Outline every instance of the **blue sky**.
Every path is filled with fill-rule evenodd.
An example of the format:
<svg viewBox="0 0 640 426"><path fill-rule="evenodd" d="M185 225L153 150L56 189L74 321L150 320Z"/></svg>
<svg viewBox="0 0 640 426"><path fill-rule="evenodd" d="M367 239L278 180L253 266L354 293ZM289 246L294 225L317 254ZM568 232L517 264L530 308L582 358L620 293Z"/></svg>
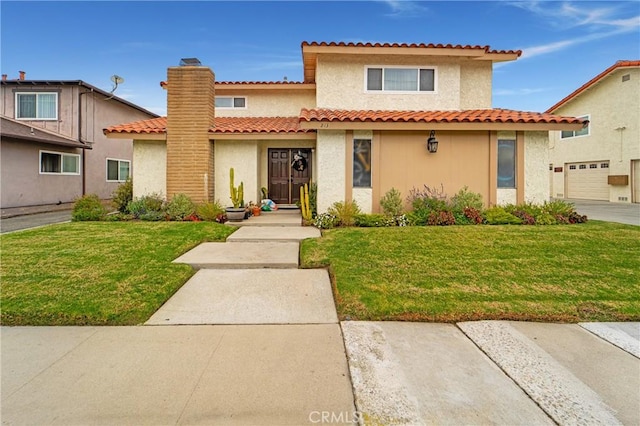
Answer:
<svg viewBox="0 0 640 426"><path fill-rule="evenodd" d="M640 1L390 1L194 1L113 1L105 2L71 1L4 1L0 2L1 36L1 73L17 79L19 69L27 72L27 79L82 80L108 91L113 87L110 78L114 73L126 79L116 91L117 95L159 114L166 114L166 94L158 83L166 78L167 67L178 65L180 58L195 57L215 71L217 81L281 81L285 75L291 81L302 81L301 41L316 41L428 43L488 45L497 50L522 49L524 53L518 61L494 66L493 107L530 111L543 111L618 60L640 59Z"/></svg>

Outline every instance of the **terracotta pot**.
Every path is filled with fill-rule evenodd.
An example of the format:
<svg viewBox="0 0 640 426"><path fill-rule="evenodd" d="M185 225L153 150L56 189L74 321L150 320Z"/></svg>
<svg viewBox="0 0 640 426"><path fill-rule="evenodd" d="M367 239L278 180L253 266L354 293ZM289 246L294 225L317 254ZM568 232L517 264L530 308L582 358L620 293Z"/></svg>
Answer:
<svg viewBox="0 0 640 426"><path fill-rule="evenodd" d="M261 211L260 207L256 207L258 206L254 207L253 208L253 215L255 216L259 216L261 212Z"/></svg>

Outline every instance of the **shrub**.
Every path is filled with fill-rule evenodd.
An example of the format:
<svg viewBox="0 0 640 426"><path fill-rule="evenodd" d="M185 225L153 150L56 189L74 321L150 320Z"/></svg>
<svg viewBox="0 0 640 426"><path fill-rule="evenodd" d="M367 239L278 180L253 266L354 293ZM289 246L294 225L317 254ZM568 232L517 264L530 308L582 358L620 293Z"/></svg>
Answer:
<svg viewBox="0 0 640 426"><path fill-rule="evenodd" d="M196 213L199 218L204 221L216 221L218 215L223 214L225 210L218 201L214 202L209 202L197 205L196 208Z"/></svg>
<svg viewBox="0 0 640 426"><path fill-rule="evenodd" d="M144 213L139 216L139 219L145 221L162 221L167 219L167 215L165 213L158 211L149 211Z"/></svg>
<svg viewBox="0 0 640 426"><path fill-rule="evenodd" d="M439 211L431 211L428 216L426 224L432 226L438 226L455 225L455 218L452 212L445 210Z"/></svg>
<svg viewBox="0 0 640 426"><path fill-rule="evenodd" d="M535 217L535 223L539 225L551 225L558 224L556 220L550 213L546 212L542 212Z"/></svg>
<svg viewBox="0 0 640 426"><path fill-rule="evenodd" d="M116 212L118 213L110 214L106 215L104 219L106 221L113 222L124 221L128 221L134 219L134 216L130 214L126 213Z"/></svg>
<svg viewBox="0 0 640 426"><path fill-rule="evenodd" d="M394 188L392 188L384 194L380 201L380 205L383 211L383 214L389 217L394 218L401 216L403 213L403 203L400 191Z"/></svg>
<svg viewBox="0 0 640 426"><path fill-rule="evenodd" d="M568 216L569 223L574 224L584 223L588 220L586 215L581 215L575 212L573 212Z"/></svg>
<svg viewBox="0 0 640 426"><path fill-rule="evenodd" d="M464 214L464 210L467 208L472 208L480 211L484 208L484 204L482 199L482 195L478 193L470 192L466 186L457 193L451 198L451 208L454 213L459 213Z"/></svg>
<svg viewBox="0 0 640 426"><path fill-rule="evenodd" d="M127 178L125 182L121 184L113 191L112 196L112 204L119 212L123 213L127 213L127 207L129 203L133 198L133 189L132 182L131 178Z"/></svg>
<svg viewBox="0 0 640 426"><path fill-rule="evenodd" d="M336 225L341 226L353 226L355 223L355 216L359 214L360 210L355 201L347 201L343 202L335 202L328 210L328 214L334 216L336 220Z"/></svg>
<svg viewBox="0 0 640 426"><path fill-rule="evenodd" d="M446 195L444 193L442 185L440 190L424 185L422 189L413 188L406 199L411 203L413 210L409 216L410 218L410 222L415 225L425 225L428 223L431 211L432 212L450 211Z"/></svg>
<svg viewBox="0 0 640 426"><path fill-rule="evenodd" d="M192 200L185 194L180 193L175 195L166 205L166 209L165 210L170 220L182 221L189 216L194 215L196 209L194 204Z"/></svg>
<svg viewBox="0 0 640 426"><path fill-rule="evenodd" d="M463 215L473 224L482 224L484 220L481 210L471 207L466 207L463 211Z"/></svg>
<svg viewBox="0 0 640 426"><path fill-rule="evenodd" d="M512 214L517 217L521 219L523 225L535 225L536 221L535 217L523 210L515 210Z"/></svg>
<svg viewBox="0 0 640 426"><path fill-rule="evenodd" d="M380 214L359 214L355 216L355 225L361 227L381 227L396 226L396 220L392 217L386 215Z"/></svg>
<svg viewBox="0 0 640 426"><path fill-rule="evenodd" d="M486 223L491 225L508 224L521 224L521 219L508 212L502 207L494 207L488 209L484 211L484 218Z"/></svg>
<svg viewBox="0 0 640 426"><path fill-rule="evenodd" d="M93 194L88 194L79 198L75 201L72 213L72 221L100 221L106 216L106 210L97 195Z"/></svg>
<svg viewBox="0 0 640 426"><path fill-rule="evenodd" d="M329 213L324 213L316 216L313 221L314 226L320 229L329 229L333 228L336 224L337 220L335 216Z"/></svg>
<svg viewBox="0 0 640 426"><path fill-rule="evenodd" d="M144 214L152 212L163 212L163 207L164 201L161 195L156 193L153 193L134 199L128 203L127 208L127 212L131 214L136 218L140 218Z"/></svg>

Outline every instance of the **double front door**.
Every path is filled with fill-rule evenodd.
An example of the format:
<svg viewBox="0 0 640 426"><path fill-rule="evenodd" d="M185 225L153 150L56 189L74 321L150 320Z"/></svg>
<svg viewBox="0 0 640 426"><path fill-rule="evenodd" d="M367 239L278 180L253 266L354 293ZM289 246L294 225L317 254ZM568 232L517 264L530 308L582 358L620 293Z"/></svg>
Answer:
<svg viewBox="0 0 640 426"><path fill-rule="evenodd" d="M300 187L310 182L311 176L311 149L285 148L271 148L268 150L269 166L269 198L277 204L296 204L300 199Z"/></svg>

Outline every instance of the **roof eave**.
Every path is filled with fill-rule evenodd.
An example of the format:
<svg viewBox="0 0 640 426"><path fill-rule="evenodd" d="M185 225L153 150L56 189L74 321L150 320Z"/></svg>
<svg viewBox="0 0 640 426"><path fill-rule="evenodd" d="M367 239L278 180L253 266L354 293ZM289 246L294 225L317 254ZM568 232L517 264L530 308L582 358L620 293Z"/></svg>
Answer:
<svg viewBox="0 0 640 426"><path fill-rule="evenodd" d="M300 121L300 128L305 129L328 130L347 130L351 129L384 130L442 130L465 131L493 131L506 130L529 131L572 130L579 130L583 128L583 123L534 123L512 122L396 122L374 121Z"/></svg>

